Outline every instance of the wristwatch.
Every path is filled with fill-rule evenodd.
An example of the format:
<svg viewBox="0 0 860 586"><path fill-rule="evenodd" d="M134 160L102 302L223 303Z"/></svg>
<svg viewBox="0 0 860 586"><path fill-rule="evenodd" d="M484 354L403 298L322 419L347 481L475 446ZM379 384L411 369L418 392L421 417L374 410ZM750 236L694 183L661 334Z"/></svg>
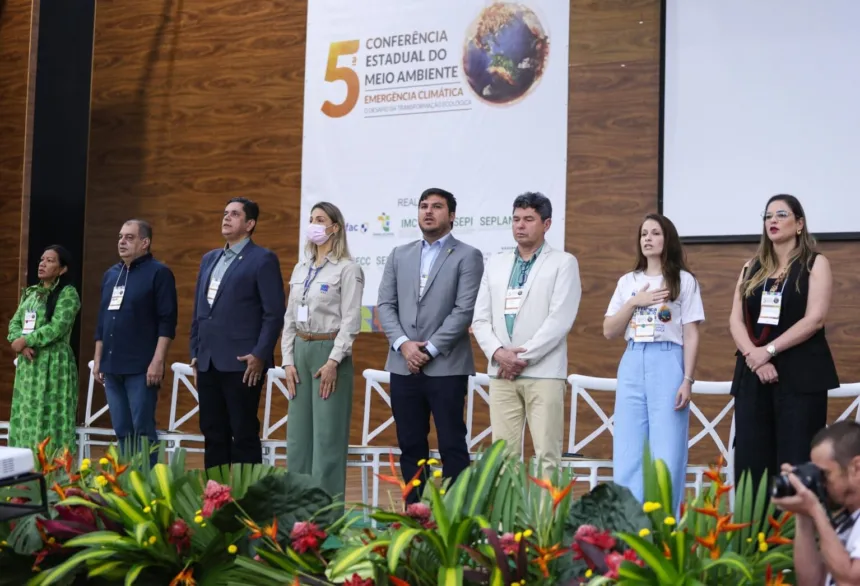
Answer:
<svg viewBox="0 0 860 586"><path fill-rule="evenodd" d="M777 356L778 353L774 344L771 344L766 347L766 351L773 357Z"/></svg>

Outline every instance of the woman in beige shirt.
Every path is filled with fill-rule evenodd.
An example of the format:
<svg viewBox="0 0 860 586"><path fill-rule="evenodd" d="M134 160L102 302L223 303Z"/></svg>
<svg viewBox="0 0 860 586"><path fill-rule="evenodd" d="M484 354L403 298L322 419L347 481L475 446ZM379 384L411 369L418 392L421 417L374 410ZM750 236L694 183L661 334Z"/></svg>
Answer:
<svg viewBox="0 0 860 586"><path fill-rule="evenodd" d="M288 392L291 400L287 430L288 466L291 471L312 475L335 500L344 499L346 478L346 462L350 428L353 393L352 345L361 328L361 304L364 285L363 271L352 259L348 249L344 218L340 210L331 203L321 202L312 207L310 224L306 229L306 258L297 264L289 281L290 290L282 339L282 354Z"/></svg>

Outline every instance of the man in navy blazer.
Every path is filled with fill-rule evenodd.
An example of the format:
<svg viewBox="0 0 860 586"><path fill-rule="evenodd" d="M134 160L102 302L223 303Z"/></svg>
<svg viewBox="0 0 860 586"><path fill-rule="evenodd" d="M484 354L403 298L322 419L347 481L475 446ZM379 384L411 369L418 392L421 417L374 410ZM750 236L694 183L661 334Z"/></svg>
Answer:
<svg viewBox="0 0 860 586"><path fill-rule="evenodd" d="M279 261L274 253L253 243L251 238L259 216L259 206L249 199L240 197L228 201L222 221L222 234L226 241L225 247L208 252L202 260L196 286L191 332L190 349L199 399L199 423L205 442L204 464L206 468L234 463L260 463L262 459L258 410L262 386L268 369L274 366L274 350L284 324L285 296Z"/></svg>

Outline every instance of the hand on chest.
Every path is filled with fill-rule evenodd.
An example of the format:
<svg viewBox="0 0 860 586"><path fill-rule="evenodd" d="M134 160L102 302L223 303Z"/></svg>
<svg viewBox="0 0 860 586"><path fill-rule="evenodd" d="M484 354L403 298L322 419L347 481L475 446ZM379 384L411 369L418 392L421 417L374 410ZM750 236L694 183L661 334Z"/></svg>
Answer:
<svg viewBox="0 0 860 586"><path fill-rule="evenodd" d="M630 323L633 341L645 342L654 341L664 336L669 328L676 327L680 316L680 304L677 300L673 301L668 300L664 302L645 307L637 307L634 311ZM638 289L630 292L630 297L636 296Z"/></svg>

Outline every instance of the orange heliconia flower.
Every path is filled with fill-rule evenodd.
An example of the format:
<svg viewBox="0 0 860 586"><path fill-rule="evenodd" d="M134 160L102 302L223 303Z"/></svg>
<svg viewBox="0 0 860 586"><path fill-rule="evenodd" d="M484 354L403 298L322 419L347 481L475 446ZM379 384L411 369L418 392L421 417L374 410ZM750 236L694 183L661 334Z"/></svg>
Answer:
<svg viewBox="0 0 860 586"><path fill-rule="evenodd" d="M545 578L549 578L550 576L548 565L550 562L562 556L570 550L567 548L562 548L559 543L548 548L542 548L536 545L534 549L539 555L531 562L537 564Z"/></svg>
<svg viewBox="0 0 860 586"><path fill-rule="evenodd" d="M540 487L548 491L552 497L553 509L554 513L560 503L571 491L575 480L571 480L567 487L561 489L554 486L552 484L549 480L540 479L530 476L529 475L530 480Z"/></svg>
<svg viewBox="0 0 860 586"><path fill-rule="evenodd" d="M707 478L718 485L718 486L722 486L722 478L721 473L722 469L725 464L725 460L721 454L716 464L710 465L708 470L703 473L704 477Z"/></svg>
<svg viewBox="0 0 860 586"><path fill-rule="evenodd" d="M772 567L769 563L766 570L765 581L766 579L765 586L786 586L787 584L784 580L784 576L781 572L774 576L774 572Z"/></svg>
<svg viewBox="0 0 860 586"><path fill-rule="evenodd" d="M389 582L395 586L410 586L410 584L404 580L401 579L394 576L389 576Z"/></svg>
<svg viewBox="0 0 860 586"><path fill-rule="evenodd" d="M401 491L401 495L404 502L415 487L418 480L423 470L421 466L409 482L404 482L397 473L395 465L393 452L389 452L389 464L391 475L385 475L379 474L375 475L381 480L399 487Z"/></svg>
<svg viewBox="0 0 860 586"><path fill-rule="evenodd" d="M186 568L181 572L174 577L169 586L196 586L196 582L193 577L193 573L190 568Z"/></svg>
<svg viewBox="0 0 860 586"><path fill-rule="evenodd" d="M258 539L265 536L268 537L277 543L278 522L277 517L274 517L272 524L262 528L256 524L252 519L241 519L241 521L251 532L248 539Z"/></svg>
<svg viewBox="0 0 860 586"><path fill-rule="evenodd" d="M793 513L787 512L782 517L780 521L778 521L772 516L767 520L773 530L773 534L764 541L769 545L789 545L793 543L791 539L785 537L781 534L782 530L787 522L791 517Z"/></svg>
<svg viewBox="0 0 860 586"><path fill-rule="evenodd" d="M46 453L46 449L51 440L51 436L47 436L43 441L38 444L37 453L37 457L40 464L41 473L45 474L54 471L57 467L49 462Z"/></svg>
<svg viewBox="0 0 860 586"><path fill-rule="evenodd" d="M72 455L68 448L64 448L62 456L54 459L54 464L57 468L61 468L66 472L70 482L76 482L82 477L78 474L74 474L72 471L74 460Z"/></svg>
<svg viewBox="0 0 860 586"><path fill-rule="evenodd" d="M66 499L66 495L65 491L58 483L54 483L54 484L51 488L59 497L61 501L65 500Z"/></svg>

